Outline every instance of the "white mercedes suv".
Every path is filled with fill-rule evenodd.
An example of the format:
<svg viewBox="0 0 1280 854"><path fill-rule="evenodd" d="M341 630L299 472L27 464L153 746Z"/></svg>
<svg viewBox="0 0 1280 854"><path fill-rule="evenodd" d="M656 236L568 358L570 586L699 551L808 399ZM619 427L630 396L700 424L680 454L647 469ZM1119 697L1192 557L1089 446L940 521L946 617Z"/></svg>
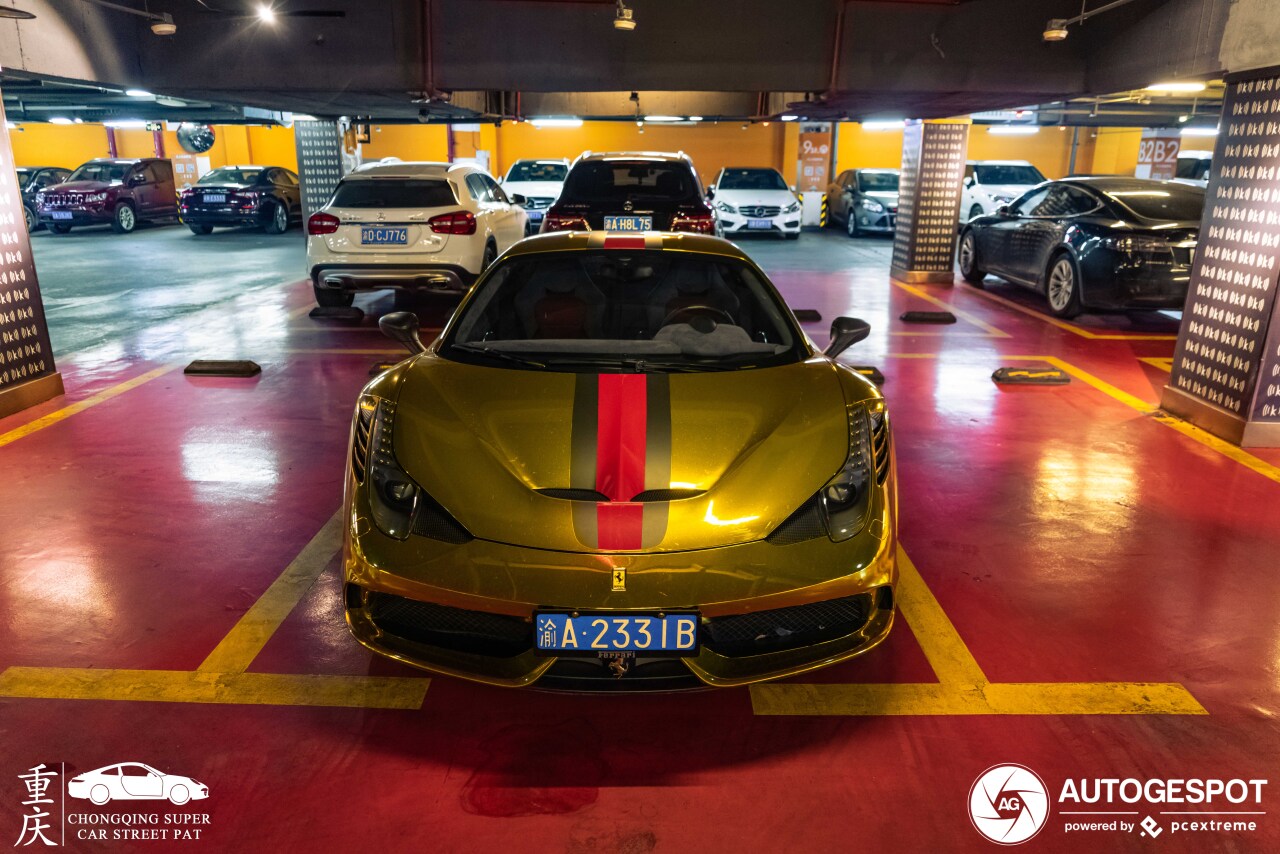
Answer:
<svg viewBox="0 0 1280 854"><path fill-rule="evenodd" d="M1027 160L1013 160L1003 161L991 160L987 161L968 161L966 165L960 212L960 222L967 222L979 216L996 212L1000 207L1008 204L1028 190L1046 180L1042 173Z"/></svg>
<svg viewBox="0 0 1280 854"><path fill-rule="evenodd" d="M512 164L506 176L501 182L508 195L519 194L527 197L524 206L528 217L528 230L535 234L540 228L545 211L553 204L563 187L570 165L568 159L521 159Z"/></svg>
<svg viewBox="0 0 1280 854"><path fill-rule="evenodd" d="M330 202L307 221L307 264L317 302L324 307L351 306L356 292L391 288L399 291L465 291L498 255L525 236L526 215L520 206L525 200L520 194L510 198L489 174L475 165L419 162L367 165L341 179Z"/></svg>

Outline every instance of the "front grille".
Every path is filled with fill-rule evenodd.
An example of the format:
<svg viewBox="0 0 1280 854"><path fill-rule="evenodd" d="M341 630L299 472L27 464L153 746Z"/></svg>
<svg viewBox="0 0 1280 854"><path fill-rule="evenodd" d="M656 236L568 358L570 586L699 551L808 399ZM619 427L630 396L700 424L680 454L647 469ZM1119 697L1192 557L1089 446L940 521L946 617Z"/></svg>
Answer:
<svg viewBox="0 0 1280 854"><path fill-rule="evenodd" d="M519 655L529 650L533 644L532 623L521 618L455 608L405 598L385 593L370 591L368 595L367 606L370 619L383 632L418 643L470 654L507 658Z"/></svg>
<svg viewBox="0 0 1280 854"><path fill-rule="evenodd" d="M825 536L826 531L819 505L819 497L815 494L765 538L772 545L789 545Z"/></svg>
<svg viewBox="0 0 1280 854"><path fill-rule="evenodd" d="M889 460L889 433L887 425L887 414L881 413L878 417L872 416L872 444L877 484L883 484L887 476Z"/></svg>
<svg viewBox="0 0 1280 854"><path fill-rule="evenodd" d="M621 678L616 676L604 659L562 657L536 682L538 689L601 692L679 691L706 687L679 658L647 658L637 657Z"/></svg>
<svg viewBox="0 0 1280 854"><path fill-rule="evenodd" d="M352 466L358 482L363 483L366 474L369 440L374 413L376 407L366 409L364 405L359 405L352 447Z"/></svg>
<svg viewBox="0 0 1280 854"><path fill-rule="evenodd" d="M544 209L549 208L554 200L549 197L527 197L524 207L526 209Z"/></svg>
<svg viewBox="0 0 1280 854"><path fill-rule="evenodd" d="M728 617L709 619L704 626L704 646L721 655L731 657L771 653L815 644L852 634L865 626L871 612L871 594L859 594L854 596L797 606Z"/></svg>
<svg viewBox="0 0 1280 854"><path fill-rule="evenodd" d="M466 543L474 539L464 526L460 523L424 491L420 491L416 513L413 520L412 533L418 535L445 542L456 544Z"/></svg>
<svg viewBox="0 0 1280 854"><path fill-rule="evenodd" d="M770 218L778 215L782 211L779 206L740 206L739 210L742 215L751 218Z"/></svg>
<svg viewBox="0 0 1280 854"><path fill-rule="evenodd" d="M549 497L562 500L592 502L599 503L611 501L608 496L593 489L577 488L543 488L535 490L540 494Z"/></svg>

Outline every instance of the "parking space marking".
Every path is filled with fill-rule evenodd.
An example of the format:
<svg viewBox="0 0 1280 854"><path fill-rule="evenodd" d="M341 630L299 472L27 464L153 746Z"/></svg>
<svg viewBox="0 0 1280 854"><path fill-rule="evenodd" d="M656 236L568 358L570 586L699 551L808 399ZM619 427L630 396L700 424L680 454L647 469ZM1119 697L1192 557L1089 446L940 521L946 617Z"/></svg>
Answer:
<svg viewBox="0 0 1280 854"><path fill-rule="evenodd" d="M1150 333L1096 333L1079 326L1020 304L1015 301L980 288L969 288L968 292L997 303L1087 339L1094 340L1133 340L1156 341L1177 341L1177 335Z"/></svg>
<svg viewBox="0 0 1280 854"><path fill-rule="evenodd" d="M335 512L295 558L240 619L197 669L201 672L232 674L245 672L276 631L300 601L341 547L343 531L340 510Z"/></svg>
<svg viewBox="0 0 1280 854"><path fill-rule="evenodd" d="M984 337L1001 338L1011 338L1010 334L997 328L978 317L932 295L916 286L890 278L890 284L896 287L953 314L957 317L984 330L986 334Z"/></svg>
<svg viewBox="0 0 1280 854"><path fill-rule="evenodd" d="M375 355L402 354L406 352L403 348L289 348L285 352L291 354L332 355Z"/></svg>
<svg viewBox="0 0 1280 854"><path fill-rule="evenodd" d="M1172 369L1173 357L1139 357L1140 361L1155 367L1166 372L1171 372Z"/></svg>
<svg viewBox="0 0 1280 854"><path fill-rule="evenodd" d="M420 709L431 680L427 678L269 674L265 673L222 673L199 671L124 670L84 668L10 667L0 675L0 696L20 698L157 702L346 707L397 709Z"/></svg>
<svg viewBox="0 0 1280 854"><path fill-rule="evenodd" d="M897 595L900 612L910 626L940 683L947 685L975 685L986 684L988 680L968 648L904 550L899 546L897 553L899 572Z"/></svg>
<svg viewBox="0 0 1280 854"><path fill-rule="evenodd" d="M40 417L0 435L0 448L61 421L114 398L176 369L181 366L174 364L159 367L100 391L86 398Z"/></svg>

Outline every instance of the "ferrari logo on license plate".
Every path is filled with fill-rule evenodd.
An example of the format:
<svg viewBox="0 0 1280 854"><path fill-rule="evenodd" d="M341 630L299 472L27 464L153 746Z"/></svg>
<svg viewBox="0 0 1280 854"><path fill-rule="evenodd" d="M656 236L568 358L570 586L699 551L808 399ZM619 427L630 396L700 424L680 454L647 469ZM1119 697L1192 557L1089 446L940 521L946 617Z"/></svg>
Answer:
<svg viewBox="0 0 1280 854"><path fill-rule="evenodd" d="M612 575L612 592L625 592L626 588L626 568L614 568Z"/></svg>

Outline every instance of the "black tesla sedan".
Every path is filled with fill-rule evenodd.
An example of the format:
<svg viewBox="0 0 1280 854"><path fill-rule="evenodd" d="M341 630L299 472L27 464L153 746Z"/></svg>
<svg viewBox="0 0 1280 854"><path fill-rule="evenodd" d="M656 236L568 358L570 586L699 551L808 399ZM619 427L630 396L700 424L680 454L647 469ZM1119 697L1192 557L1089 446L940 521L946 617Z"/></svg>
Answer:
<svg viewBox="0 0 1280 854"><path fill-rule="evenodd" d="M192 186L181 192L179 201L182 220L196 235L207 235L217 226L257 226L272 234L284 233L291 223L301 219L301 202L299 179L294 173L281 167L265 166L225 166L211 171L203 176Z"/></svg>
<svg viewBox="0 0 1280 854"><path fill-rule="evenodd" d="M989 273L1044 293L1054 316L1069 318L1088 310L1181 309L1185 301L1206 192L1198 187L1126 177L1067 178L1040 184L995 213L974 218L960 232L957 260L963 277L978 287Z"/></svg>

